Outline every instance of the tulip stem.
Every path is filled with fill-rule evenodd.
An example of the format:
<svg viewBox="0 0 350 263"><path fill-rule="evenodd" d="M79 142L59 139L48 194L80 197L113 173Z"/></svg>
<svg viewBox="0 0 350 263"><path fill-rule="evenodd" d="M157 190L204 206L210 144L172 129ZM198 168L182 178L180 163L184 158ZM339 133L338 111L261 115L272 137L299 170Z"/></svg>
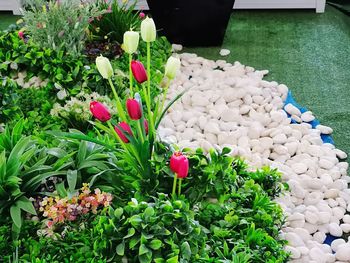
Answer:
<svg viewBox="0 0 350 263"><path fill-rule="evenodd" d="M150 132L149 132L151 140L151 138L155 132L154 119L152 115L151 104L151 66L150 68L151 62L151 43L149 42L146 43L147 47L147 91L146 93L145 90L144 90L146 102L148 110L149 119L150 123L149 122L150 128L149 126Z"/></svg>
<svg viewBox="0 0 350 263"><path fill-rule="evenodd" d="M140 138L142 143L144 142L144 136L141 125L143 124L141 124L142 120L141 122L142 119L140 119L137 123L137 127Z"/></svg>
<svg viewBox="0 0 350 263"><path fill-rule="evenodd" d="M174 196L176 191L177 178L177 174L174 174L174 179L173 183L172 196Z"/></svg>
<svg viewBox="0 0 350 263"><path fill-rule="evenodd" d="M151 87L150 89L151 83L151 72L150 68L151 58L151 51L150 53L151 43L149 42L147 42L147 71L148 77L147 86L148 84L147 88L148 88L149 101L151 101Z"/></svg>
<svg viewBox="0 0 350 263"><path fill-rule="evenodd" d="M179 178L179 182L178 191L178 196L182 195L181 194L182 178Z"/></svg>
<svg viewBox="0 0 350 263"><path fill-rule="evenodd" d="M171 80L169 80L166 85L165 90L164 88L163 98L160 110L161 113L163 110L166 99L167 94L170 84Z"/></svg>
<svg viewBox="0 0 350 263"><path fill-rule="evenodd" d="M113 83L110 77L108 80L113 92L114 96L116 100L116 104L118 113L121 117L123 121L127 121L126 115L125 114L119 97L116 91Z"/></svg>
<svg viewBox="0 0 350 263"><path fill-rule="evenodd" d="M130 96L133 97L133 79L131 66L132 58L132 54L129 54L129 76L130 92Z"/></svg>

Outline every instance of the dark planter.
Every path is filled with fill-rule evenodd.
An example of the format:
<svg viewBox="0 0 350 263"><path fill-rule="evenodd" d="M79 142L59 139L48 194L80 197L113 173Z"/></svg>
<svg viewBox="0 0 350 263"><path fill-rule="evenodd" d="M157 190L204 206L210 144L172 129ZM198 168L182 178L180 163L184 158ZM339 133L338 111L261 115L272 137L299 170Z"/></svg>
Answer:
<svg viewBox="0 0 350 263"><path fill-rule="evenodd" d="M217 46L222 44L226 29L235 0L147 0L151 14L161 35L165 35L169 40L170 42L187 46Z"/></svg>

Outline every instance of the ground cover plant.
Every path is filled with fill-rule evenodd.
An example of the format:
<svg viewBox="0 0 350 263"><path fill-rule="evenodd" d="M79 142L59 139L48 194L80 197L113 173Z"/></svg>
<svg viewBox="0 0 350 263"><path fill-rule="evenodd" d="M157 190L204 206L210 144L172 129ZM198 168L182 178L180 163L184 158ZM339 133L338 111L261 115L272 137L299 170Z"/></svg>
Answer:
<svg viewBox="0 0 350 263"><path fill-rule="evenodd" d="M245 162L230 155L230 149L226 148L220 152L212 150L207 154L202 150L178 149L159 140L157 133L157 128L166 112L182 94L178 94L168 105L164 103L169 84L175 77L181 62L176 56L171 56L163 67L169 45L164 39L156 41L156 30L152 19L146 17L141 23L141 43L139 31L129 30L123 34L123 48L125 53L120 61L110 61L107 57L97 56L95 64L89 64L89 70L83 62L77 71L82 77L73 78L66 83L51 79L52 70L44 71L45 77L49 79L47 89L36 99L49 101L47 105L36 105L58 113L54 117L63 124L54 129L52 125L43 129L41 118L35 131L28 133L33 121L23 119L23 103L16 105L19 109L15 115L8 109L5 128L0 137L0 205L0 252L1 260L16 262L234 262L287 262L289 255L283 249L286 242L279 237L284 221L282 210L272 199L280 194L283 188L278 171L266 167L257 171L249 171ZM22 53L11 53L10 46L18 40L18 49L31 53L30 43L25 43L15 31L3 34L1 39L8 47L0 55L7 59L0 72L5 76L12 76L14 66L28 70L35 56L28 56L26 62L21 63ZM6 77L2 81L4 99L20 93L18 84ZM66 58L74 64L77 59L61 53L62 68ZM34 89L32 93L33 98L42 91ZM39 74L44 64L40 64L35 74ZM45 112L40 112L32 118L38 118ZM60 104L60 100L66 91L67 95ZM86 80L85 85L75 83ZM9 103L1 106L7 110ZM57 65L51 65L53 72ZM42 63L40 58L36 63Z"/></svg>

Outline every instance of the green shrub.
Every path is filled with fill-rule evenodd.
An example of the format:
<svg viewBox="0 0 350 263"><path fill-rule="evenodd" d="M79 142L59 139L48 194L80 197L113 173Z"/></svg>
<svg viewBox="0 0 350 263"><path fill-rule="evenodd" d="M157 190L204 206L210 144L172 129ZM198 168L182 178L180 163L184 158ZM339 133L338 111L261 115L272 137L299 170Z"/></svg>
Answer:
<svg viewBox="0 0 350 263"><path fill-rule="evenodd" d="M64 50L75 57L80 55L84 47L84 43L86 38L86 30L89 25L89 19L99 15L99 12L92 5L84 3L78 0L62 0L58 1L49 1L49 3L42 1L33 5L30 5L30 8L24 11L23 18L26 28L26 33L29 37L29 41L31 41L35 44L43 47L50 48L56 51Z"/></svg>
<svg viewBox="0 0 350 263"><path fill-rule="evenodd" d="M95 230L95 236L102 235L95 241L94 246L98 247L102 247L103 254L108 255L109 259L117 262L121 262L122 258L126 258L129 262L196 262L205 252L205 240L206 236L201 226L194 219L194 214L191 210L186 200L172 200L162 193L157 197L153 197L150 202L139 201L135 198L124 207L121 207L111 211L110 216L103 217L99 217Z"/></svg>

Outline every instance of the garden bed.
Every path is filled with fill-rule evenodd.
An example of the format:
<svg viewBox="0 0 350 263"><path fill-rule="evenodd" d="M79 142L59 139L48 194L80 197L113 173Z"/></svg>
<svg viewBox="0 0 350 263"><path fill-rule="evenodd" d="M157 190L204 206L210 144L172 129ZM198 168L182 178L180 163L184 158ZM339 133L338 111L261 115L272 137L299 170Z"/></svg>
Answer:
<svg viewBox="0 0 350 263"><path fill-rule="evenodd" d="M285 85L263 80L268 71L259 71L239 63L206 60L194 54L171 54L171 47L165 38L156 38L156 30L152 20L144 16L101 1L97 6L73 6L77 12L63 12L73 7L62 2L26 11L24 19L0 35L0 86L2 131L0 135L0 260L23 262L278 262L347 261L350 200L348 185L346 154L325 141L333 129L317 124L312 113L295 106ZM81 27L61 14L81 15L86 13L89 17L80 20ZM105 56L87 57L83 50L94 50L97 46L98 51L106 51ZM339 238L329 246L324 244L328 233ZM119 43L111 53L110 43ZM54 31L57 38L47 38ZM59 29L52 25L62 23Z"/></svg>

